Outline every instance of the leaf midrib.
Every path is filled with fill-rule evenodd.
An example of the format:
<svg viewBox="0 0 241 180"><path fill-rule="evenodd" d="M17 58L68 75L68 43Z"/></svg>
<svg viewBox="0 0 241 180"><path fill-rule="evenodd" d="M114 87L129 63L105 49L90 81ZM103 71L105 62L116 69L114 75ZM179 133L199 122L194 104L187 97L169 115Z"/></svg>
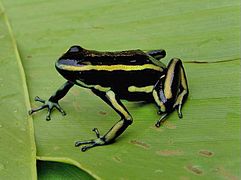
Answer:
<svg viewBox="0 0 241 180"><path fill-rule="evenodd" d="M26 109L30 109L30 105L29 94L26 79L25 73L21 58L18 48L17 44L11 25L5 10L3 3L0 0L0 6L2 17L3 15L4 22L6 25L11 41L14 51L17 63L20 76L22 83L21 82L23 90L24 98ZM32 164L31 170L33 179L37 179L36 160L36 145L35 141L34 132L33 120L31 116L28 116L27 119L27 123L29 128L30 144Z"/></svg>

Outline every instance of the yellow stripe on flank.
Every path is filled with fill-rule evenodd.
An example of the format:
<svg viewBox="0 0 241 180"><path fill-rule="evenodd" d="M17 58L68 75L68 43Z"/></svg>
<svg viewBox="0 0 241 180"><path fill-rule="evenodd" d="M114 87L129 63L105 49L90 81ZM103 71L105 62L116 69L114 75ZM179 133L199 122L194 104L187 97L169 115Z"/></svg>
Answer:
<svg viewBox="0 0 241 180"><path fill-rule="evenodd" d="M146 69L150 69L162 72L163 70L162 68L152 64L136 65L91 65L75 66L60 64L56 63L56 66L61 69L71 71L83 71L96 70L113 71L118 70L129 71L142 70Z"/></svg>
<svg viewBox="0 0 241 180"><path fill-rule="evenodd" d="M75 81L81 86L87 88L93 88L100 91L106 92L110 90L112 88L108 87L104 87L99 85L88 85L83 82L79 80Z"/></svg>
<svg viewBox="0 0 241 180"><path fill-rule="evenodd" d="M128 91L131 92L142 92L149 93L153 91L154 86L152 85L149 86L141 87L132 86L128 87Z"/></svg>

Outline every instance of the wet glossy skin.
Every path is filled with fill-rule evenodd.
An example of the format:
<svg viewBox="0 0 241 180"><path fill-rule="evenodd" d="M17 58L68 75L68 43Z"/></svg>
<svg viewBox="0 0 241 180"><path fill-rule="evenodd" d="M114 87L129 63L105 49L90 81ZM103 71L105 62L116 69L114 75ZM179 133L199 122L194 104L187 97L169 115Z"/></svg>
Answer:
<svg viewBox="0 0 241 180"><path fill-rule="evenodd" d="M107 89L111 89L118 95L120 99L124 99L134 101L153 101L152 91L150 90L147 92L142 89L138 91L134 90L133 87L143 87L154 86L161 76L166 73L165 65L157 61L158 65L154 64L152 57L145 53L139 50L128 51L114 52L101 52L85 50L76 46L63 55L56 63L56 68L59 72L62 75L68 80L72 81L76 84L87 88L99 90L101 86L102 87ZM165 51L158 51L165 56Z"/></svg>
<svg viewBox="0 0 241 180"><path fill-rule="evenodd" d="M121 118L104 136L100 136L97 128L94 129L98 139L87 141L77 141L75 145L78 146L85 144L89 144L80 149L84 151L91 147L108 144L114 141L132 122L132 117L120 100L125 99L131 101L147 101L156 103L160 113L162 114L161 118L157 121L156 126L159 127L166 117L169 114L177 108L180 119L182 117L181 108L188 95L188 86L183 66L181 60L175 58L171 60L167 67L162 63L159 60L167 55L164 50L158 50L150 51L146 53L140 50L123 51L115 52L102 52L84 49L79 46L72 46L68 51L59 58L55 65L57 70L67 81L63 86L56 91L56 93L51 96L47 102L37 97L36 100L44 103L44 105L36 109L31 109L30 114L44 108L48 108L48 113L46 119L50 119L51 110L55 107L63 114L66 114L59 105L58 101L65 96L65 95L74 84L91 90L96 95L108 104L119 114Z"/></svg>

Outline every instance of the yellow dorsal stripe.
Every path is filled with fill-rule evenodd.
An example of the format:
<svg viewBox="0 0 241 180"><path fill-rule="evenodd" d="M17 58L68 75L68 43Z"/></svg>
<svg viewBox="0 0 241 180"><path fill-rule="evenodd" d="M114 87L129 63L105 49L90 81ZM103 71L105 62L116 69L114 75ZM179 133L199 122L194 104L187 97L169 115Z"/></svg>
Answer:
<svg viewBox="0 0 241 180"><path fill-rule="evenodd" d="M56 64L58 68L65 70L72 71L83 71L96 70L113 71L118 70L129 71L142 70L146 69L150 69L162 72L162 68L152 64L136 65L91 65L75 66L60 64Z"/></svg>

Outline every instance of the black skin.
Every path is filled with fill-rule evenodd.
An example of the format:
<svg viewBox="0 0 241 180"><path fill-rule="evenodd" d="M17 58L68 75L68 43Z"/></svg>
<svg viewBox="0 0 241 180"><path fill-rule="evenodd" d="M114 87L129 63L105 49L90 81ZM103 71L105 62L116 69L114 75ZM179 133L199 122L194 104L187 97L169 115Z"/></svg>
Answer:
<svg viewBox="0 0 241 180"><path fill-rule="evenodd" d="M29 114L45 108L49 109L45 120L51 120L50 115L54 107L62 113L62 115L66 115L65 111L59 106L58 101L63 98L74 85L78 85L89 89L96 95L109 105L120 115L121 119L105 134L101 136L97 128L92 129L96 133L97 139L94 139L86 141L77 141L75 144L76 147L83 145L80 151L85 151L90 148L112 143L117 137L121 135L130 124L132 124L132 117L120 100L122 99L126 99L130 101L146 101L156 103L159 109L158 113L162 115L160 119L156 122L155 126L158 127L165 121L167 116L177 108L179 118L182 118L181 107L186 100L189 92L185 72L180 59L175 58L170 61L167 67L162 64L154 63L164 57L167 53L163 50L155 50L145 53L139 50L112 52L101 52L83 49L79 46L72 46L64 55L60 57L56 64L56 68L61 75L67 79L66 83L63 85L46 101L38 97L34 99L44 104L38 108L29 110ZM161 72L153 69L143 68L145 69L135 71L131 70L112 70L114 71L105 70L97 71L90 68L90 69L83 71L70 70L66 68L60 68L60 65L65 65L73 67L90 67L89 65L96 67L104 65L110 66L115 65L119 67L126 67L130 65L134 66L143 67L146 65L154 65L162 69ZM131 86L140 87L146 87L151 85L155 88L150 92L132 92L126 90ZM108 87L108 89L104 89L96 88L96 85L104 87Z"/></svg>

